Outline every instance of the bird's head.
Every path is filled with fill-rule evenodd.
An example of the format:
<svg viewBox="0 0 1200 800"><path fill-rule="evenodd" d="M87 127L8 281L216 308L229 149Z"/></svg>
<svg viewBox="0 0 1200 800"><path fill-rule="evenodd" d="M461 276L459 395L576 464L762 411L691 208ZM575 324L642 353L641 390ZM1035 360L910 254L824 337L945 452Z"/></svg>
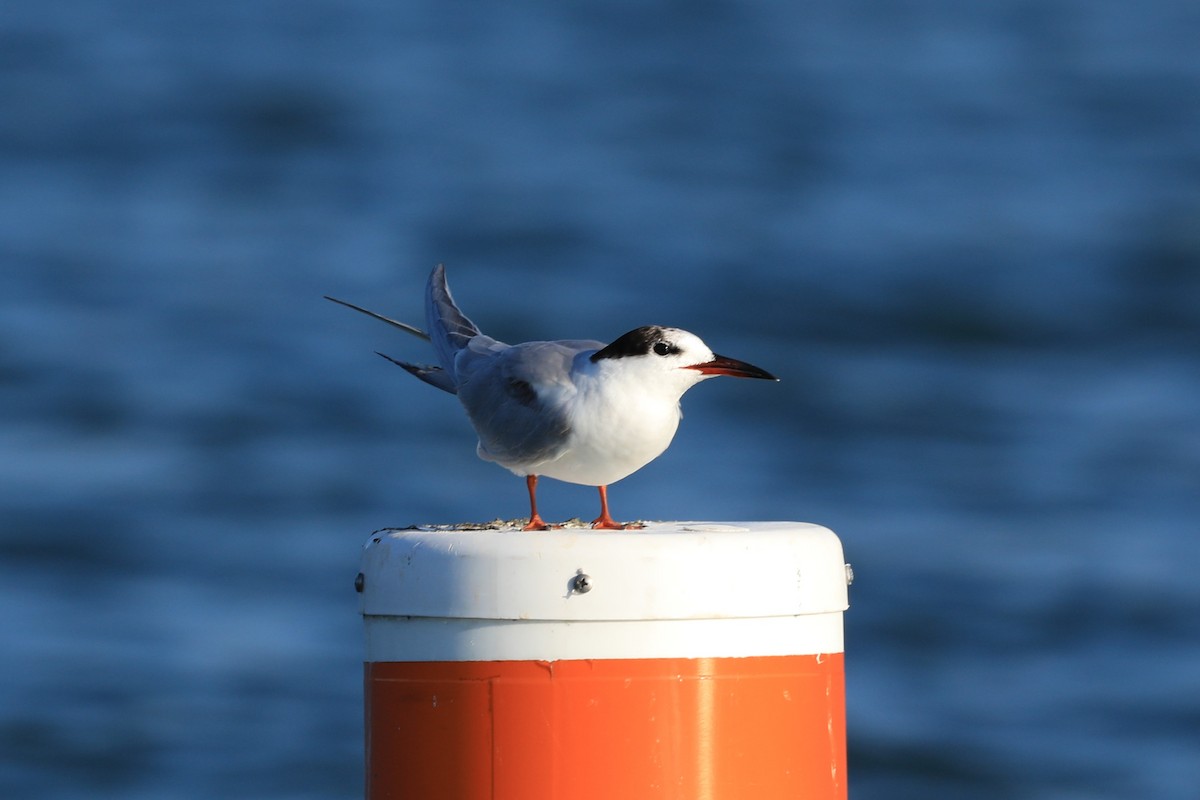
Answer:
<svg viewBox="0 0 1200 800"><path fill-rule="evenodd" d="M680 394L691 386L705 379L722 375L736 377L778 380L775 376L749 363L716 354L697 336L682 329L658 326L644 326L628 332L589 357L593 363L600 364L610 359L613 366L637 375L644 381L678 387Z"/></svg>

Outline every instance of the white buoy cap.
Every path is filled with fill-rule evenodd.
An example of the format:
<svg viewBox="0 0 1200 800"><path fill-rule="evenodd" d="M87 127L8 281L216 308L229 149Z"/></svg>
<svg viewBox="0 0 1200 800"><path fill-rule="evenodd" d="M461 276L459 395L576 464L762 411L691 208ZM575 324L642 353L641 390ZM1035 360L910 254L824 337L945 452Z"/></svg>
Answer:
<svg viewBox="0 0 1200 800"><path fill-rule="evenodd" d="M847 572L840 541L833 532L821 526L794 522L662 522L631 531L557 530L550 531L410 529L376 531L365 546L360 587L368 634L368 660L472 660L723 656L842 652L841 615L848 605Z"/></svg>

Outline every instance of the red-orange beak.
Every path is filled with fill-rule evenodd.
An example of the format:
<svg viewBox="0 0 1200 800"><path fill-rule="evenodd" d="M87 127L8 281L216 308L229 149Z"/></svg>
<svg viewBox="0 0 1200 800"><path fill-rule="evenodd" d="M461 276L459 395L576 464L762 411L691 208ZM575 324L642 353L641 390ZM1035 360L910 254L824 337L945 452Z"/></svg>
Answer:
<svg viewBox="0 0 1200 800"><path fill-rule="evenodd" d="M763 369L742 361L714 354L713 360L707 362L688 366L687 368L696 370L707 375L725 375L735 377L764 379L778 381L779 379Z"/></svg>

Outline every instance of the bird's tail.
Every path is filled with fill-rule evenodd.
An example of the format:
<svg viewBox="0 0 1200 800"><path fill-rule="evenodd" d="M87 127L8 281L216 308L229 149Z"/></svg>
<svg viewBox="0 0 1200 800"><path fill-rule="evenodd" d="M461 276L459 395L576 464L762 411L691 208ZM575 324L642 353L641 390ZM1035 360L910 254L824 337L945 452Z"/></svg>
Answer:
<svg viewBox="0 0 1200 800"><path fill-rule="evenodd" d="M455 355L466 347L471 339L482 334L479 329L455 304L446 281L444 265L438 264L432 272L427 285L426 302L427 327L440 364L449 376L455 376Z"/></svg>
<svg viewBox="0 0 1200 800"><path fill-rule="evenodd" d="M373 318L384 322L419 338L429 341L431 337L425 332L414 326L396 320L375 312L349 302L326 295L323 298L357 311Z"/></svg>

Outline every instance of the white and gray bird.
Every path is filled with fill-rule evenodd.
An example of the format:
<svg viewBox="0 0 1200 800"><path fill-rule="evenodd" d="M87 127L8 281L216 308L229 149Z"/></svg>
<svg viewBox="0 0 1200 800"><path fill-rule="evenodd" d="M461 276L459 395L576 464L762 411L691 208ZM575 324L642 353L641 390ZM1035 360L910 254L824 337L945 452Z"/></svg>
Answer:
<svg viewBox="0 0 1200 800"><path fill-rule="evenodd" d="M598 487L602 511L591 527L614 530L627 527L610 517L606 487L638 470L664 452L675 435L681 415L680 398L690 387L718 375L777 380L773 375L751 364L716 354L696 335L674 327L640 326L609 343L587 340L538 341L509 346L486 335L455 305L446 282L444 266L438 264L429 277L426 294L426 322L429 332L333 297L326 298L432 342L438 365L408 363L379 354L426 382L459 398L479 438L477 454L526 478L531 510L527 530L548 529L537 510L536 493L538 476Z"/></svg>

